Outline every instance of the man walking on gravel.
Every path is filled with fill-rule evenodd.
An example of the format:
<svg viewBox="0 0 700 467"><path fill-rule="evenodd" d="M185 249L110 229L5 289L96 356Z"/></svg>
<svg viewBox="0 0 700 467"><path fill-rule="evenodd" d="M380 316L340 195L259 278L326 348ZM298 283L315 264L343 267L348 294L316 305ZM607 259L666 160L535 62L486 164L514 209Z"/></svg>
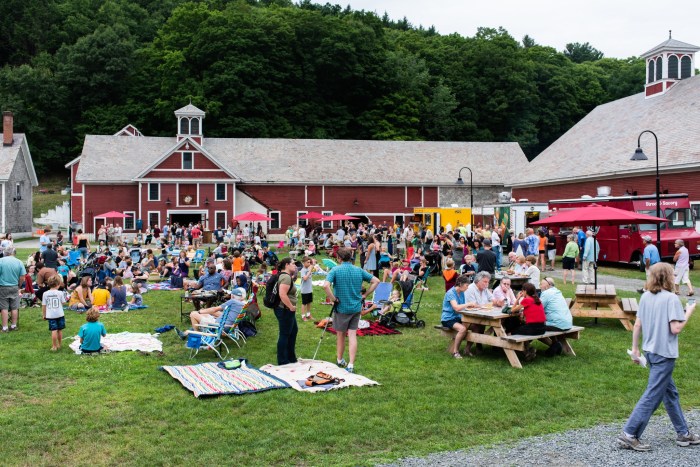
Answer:
<svg viewBox="0 0 700 467"><path fill-rule="evenodd" d="M642 349L645 353L650 368L647 387L634 409L617 440L618 447L638 451L649 451L651 446L641 442L640 438L655 410L663 403L677 434L676 445L683 447L700 444L700 435L690 432L680 404L679 394L673 379L673 372L678 356L678 336L694 312L695 302L688 303L684 311L680 300L674 293L674 270L668 263L658 263L649 268L646 291L641 297L634 327L631 354L633 361L638 364L643 362L638 344L640 332L643 336Z"/></svg>

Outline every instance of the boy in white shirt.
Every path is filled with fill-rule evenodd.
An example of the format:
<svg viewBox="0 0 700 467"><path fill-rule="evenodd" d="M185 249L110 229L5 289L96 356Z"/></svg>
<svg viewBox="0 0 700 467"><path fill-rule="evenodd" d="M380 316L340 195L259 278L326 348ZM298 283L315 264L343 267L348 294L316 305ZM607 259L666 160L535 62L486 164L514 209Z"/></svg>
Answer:
<svg viewBox="0 0 700 467"><path fill-rule="evenodd" d="M43 319L48 321L50 330L52 334L52 351L56 351L60 349L62 342L62 331L65 327L65 318L63 308L65 301L65 294L58 289L63 284L63 280L61 276L57 274L48 278L47 285L51 288L42 295L42 311Z"/></svg>

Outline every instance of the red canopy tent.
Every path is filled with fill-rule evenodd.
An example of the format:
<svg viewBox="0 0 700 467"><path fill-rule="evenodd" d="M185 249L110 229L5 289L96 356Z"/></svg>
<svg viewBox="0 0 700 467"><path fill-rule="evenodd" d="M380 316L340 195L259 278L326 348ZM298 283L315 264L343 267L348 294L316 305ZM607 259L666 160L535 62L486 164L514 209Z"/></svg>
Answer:
<svg viewBox="0 0 700 467"><path fill-rule="evenodd" d="M234 217L233 219L237 221L268 221L272 220L272 218L260 213L252 212L245 212Z"/></svg>
<svg viewBox="0 0 700 467"><path fill-rule="evenodd" d="M596 204L592 204L584 207L561 211L547 218L532 223L531 225L540 226L573 226L580 225L593 227L594 239L597 226L610 226L643 223L659 223L666 222L667 219L657 217L607 206L603 206ZM597 262L594 262L594 284L597 288ZM594 241L594 258L597 258L597 241Z"/></svg>
<svg viewBox="0 0 700 467"><path fill-rule="evenodd" d="M98 218L113 219L118 218L123 219L128 217L132 217L131 215L125 214L121 212L114 211L110 211L108 212L96 215L93 217Z"/></svg>

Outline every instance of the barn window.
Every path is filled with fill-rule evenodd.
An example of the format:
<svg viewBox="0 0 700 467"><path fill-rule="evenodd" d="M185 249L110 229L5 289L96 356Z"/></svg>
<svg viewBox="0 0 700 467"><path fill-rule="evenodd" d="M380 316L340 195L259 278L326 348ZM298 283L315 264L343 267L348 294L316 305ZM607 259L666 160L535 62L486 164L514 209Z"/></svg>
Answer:
<svg viewBox="0 0 700 467"><path fill-rule="evenodd" d="M648 83L652 83L654 81L655 71L655 64L654 60L650 60L648 64Z"/></svg>
<svg viewBox="0 0 700 467"><path fill-rule="evenodd" d="M226 229L227 227L227 212L225 211L215 211L215 228Z"/></svg>
<svg viewBox="0 0 700 467"><path fill-rule="evenodd" d="M149 224L150 228L154 228L159 225L160 225L160 212L156 211L150 211L148 212L148 216Z"/></svg>
<svg viewBox="0 0 700 467"><path fill-rule="evenodd" d="M272 220L269 221L269 229L280 229L281 227L281 212L279 211L269 211L269 216Z"/></svg>
<svg viewBox="0 0 700 467"><path fill-rule="evenodd" d="M189 134L189 119L187 118L181 118L180 121L180 134L183 135Z"/></svg>
<svg viewBox="0 0 700 467"><path fill-rule="evenodd" d="M148 186L148 201L159 201L160 199L160 185L157 183L149 183Z"/></svg>
<svg viewBox="0 0 700 467"><path fill-rule="evenodd" d="M193 118L190 122L191 127L190 132L190 134L195 135L199 135L200 133L200 120L197 118Z"/></svg>
<svg viewBox="0 0 700 467"><path fill-rule="evenodd" d="M663 67L662 58L660 57L656 59L656 80L658 80L662 79L662 75Z"/></svg>
<svg viewBox="0 0 700 467"><path fill-rule="evenodd" d="M124 218L124 227L123 225L124 230L134 230L135 228L134 221L136 216L135 215L135 211L124 211L124 214L128 216Z"/></svg>
<svg viewBox="0 0 700 467"><path fill-rule="evenodd" d="M185 170L192 170L193 168L193 153L191 152L183 152L182 155L182 169Z"/></svg>
<svg viewBox="0 0 700 467"><path fill-rule="evenodd" d="M681 60L681 79L683 79L687 78L691 76L691 58L688 56L684 56Z"/></svg>
<svg viewBox="0 0 700 467"><path fill-rule="evenodd" d="M674 79L678 79L678 57L674 55L671 55L668 60L668 77Z"/></svg>
<svg viewBox="0 0 700 467"><path fill-rule="evenodd" d="M226 201L226 184L222 183L217 183L216 186L215 200L218 201Z"/></svg>

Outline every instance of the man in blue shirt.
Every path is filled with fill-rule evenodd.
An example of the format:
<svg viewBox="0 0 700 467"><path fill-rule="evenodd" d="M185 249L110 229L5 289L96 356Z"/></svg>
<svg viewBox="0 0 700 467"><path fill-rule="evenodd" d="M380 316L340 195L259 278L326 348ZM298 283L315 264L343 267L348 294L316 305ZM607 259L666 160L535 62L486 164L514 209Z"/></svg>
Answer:
<svg viewBox="0 0 700 467"><path fill-rule="evenodd" d="M583 284L589 283L594 284L595 264L598 259L600 252L600 245L594 236L593 231L587 229L586 238L584 245L584 250L582 258L583 264Z"/></svg>
<svg viewBox="0 0 700 467"><path fill-rule="evenodd" d="M528 247L527 255L532 255L536 257L538 256L539 244L539 240L538 236L534 234L534 229L528 227L527 232L526 242Z"/></svg>
<svg viewBox="0 0 700 467"><path fill-rule="evenodd" d="M4 249L4 257L0 258L0 307L2 318L2 332L15 331L17 328L19 301L19 296L18 291L21 278L27 273L22 262L15 257L15 248L10 246ZM11 325L8 330L8 315L11 314Z"/></svg>
<svg viewBox="0 0 700 467"><path fill-rule="evenodd" d="M583 255L586 237L584 230L577 227L576 226L575 231L579 248L579 257L580 269L583 270Z"/></svg>
<svg viewBox="0 0 700 467"><path fill-rule="evenodd" d="M661 261L659 252L657 247L653 244L651 236L646 235L642 237L642 239L645 245L643 252L643 262L647 278L648 279L651 266L660 262ZM644 293L645 289L644 288L636 290L640 293Z"/></svg>
<svg viewBox="0 0 700 467"><path fill-rule="evenodd" d="M207 292L218 292L222 287L225 282L223 276L216 271L216 266L212 263L208 263L207 273L200 277L195 288ZM216 296L214 293L212 297L202 298L194 298L192 300L196 310L200 310L201 306L201 301L207 301L207 306L211 306Z"/></svg>
<svg viewBox="0 0 700 467"><path fill-rule="evenodd" d="M337 333L337 364L341 367L347 366L347 372L354 372L354 365L357 349L357 338L356 333L364 299L371 294L380 282L376 277L364 270L352 264L352 252L350 248L343 247L338 250L338 257L341 262L339 266L332 268L328 274L324 286L328 300L332 302L339 301L332 317L333 326ZM346 333L348 337L349 349L349 363L344 360L345 340ZM363 282L371 282L364 295L362 291ZM331 283L334 287L331 291Z"/></svg>

